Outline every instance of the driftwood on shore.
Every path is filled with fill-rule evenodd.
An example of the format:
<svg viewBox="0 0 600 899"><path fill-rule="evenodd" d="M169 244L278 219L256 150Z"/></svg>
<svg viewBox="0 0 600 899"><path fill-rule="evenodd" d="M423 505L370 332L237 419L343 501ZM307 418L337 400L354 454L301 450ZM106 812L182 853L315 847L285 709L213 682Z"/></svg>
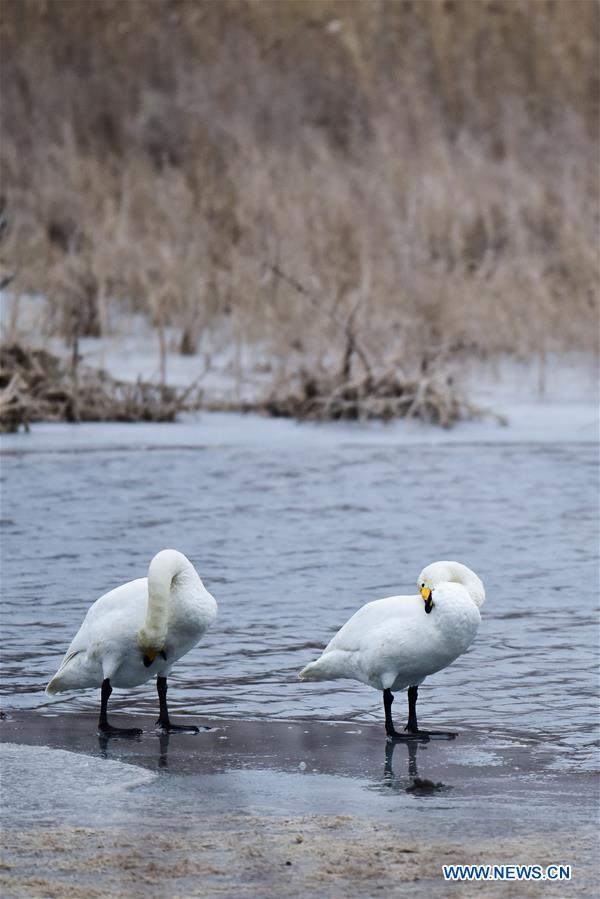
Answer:
<svg viewBox="0 0 600 899"><path fill-rule="evenodd" d="M31 349L16 343L0 346L0 430L13 432L22 427L28 429L30 423L38 421L118 421L125 422L148 421L173 421L179 411L198 404L191 402L191 389L182 393L172 388L140 381L129 383L114 379L105 372L79 364L75 371L63 361L45 349Z"/></svg>
<svg viewBox="0 0 600 899"><path fill-rule="evenodd" d="M14 343L0 346L0 431L16 431L34 422L82 421L159 422L174 421L180 411L199 408L249 412L313 421L390 420L397 418L414 418L447 428L461 420L491 415L501 423L505 423L500 417L469 402L458 390L450 377L441 373L423 373L408 378L395 368L375 377L368 367L362 376L351 377L346 365L336 374L318 374L302 372L293 380L278 385L265 398L250 402L203 402L195 383L184 391L139 380L133 383L116 380L105 372L80 364L75 368L43 348L33 349Z"/></svg>
<svg viewBox="0 0 600 899"><path fill-rule="evenodd" d="M351 380L342 376L320 377L304 374L298 389L292 393L274 394L264 403L264 410L274 416L293 417L302 420L380 420L387 421L397 418L414 418L448 428L460 420L478 418L492 413L469 402L456 387L450 377L439 374L424 374L412 378L403 376L397 371L389 371L376 378L369 373Z"/></svg>
<svg viewBox="0 0 600 899"><path fill-rule="evenodd" d="M400 418L415 419L447 428L462 420L491 417L504 426L508 420L491 410L473 404L462 395L450 378L438 375L404 378L397 372L390 372L378 378L362 377L347 381L342 375L318 376L302 373L296 388L287 384L274 389L266 399L242 403L206 403L204 407L217 411L231 411L254 412L271 416L293 418L300 421L365 421L370 420L389 421Z"/></svg>

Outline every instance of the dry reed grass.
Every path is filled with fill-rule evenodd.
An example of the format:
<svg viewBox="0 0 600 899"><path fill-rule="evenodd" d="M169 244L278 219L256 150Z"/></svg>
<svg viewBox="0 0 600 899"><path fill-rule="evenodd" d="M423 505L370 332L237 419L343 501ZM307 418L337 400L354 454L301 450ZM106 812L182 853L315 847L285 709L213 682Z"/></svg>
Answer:
<svg viewBox="0 0 600 899"><path fill-rule="evenodd" d="M542 356L550 349L596 350L598 238L598 4L582 2L486 2L329 2L184 2L5 0L2 6L3 94L2 167L5 209L11 225L2 253L20 292L42 292L50 299L46 331L75 340L80 333L106 333L109 301L146 313L163 336L166 325L179 328L181 353L195 353L202 333L224 325L236 346L261 345L277 379L293 378L301 368L326 381L344 365L350 330L361 351L352 353L348 379L360 377L365 365L380 376L392 368L404 383L429 364L465 354Z"/></svg>

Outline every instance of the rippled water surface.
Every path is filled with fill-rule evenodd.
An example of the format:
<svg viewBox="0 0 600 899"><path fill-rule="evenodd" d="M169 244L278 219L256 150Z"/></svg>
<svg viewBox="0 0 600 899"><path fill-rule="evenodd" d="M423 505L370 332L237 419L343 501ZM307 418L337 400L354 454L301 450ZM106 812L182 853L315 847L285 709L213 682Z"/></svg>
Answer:
<svg viewBox="0 0 600 899"><path fill-rule="evenodd" d="M199 646L178 664L171 681L171 706L219 716L381 720L380 695L365 686L348 682L299 684L297 674L359 605L380 596L411 591L422 566L438 558L456 558L469 564L484 579L488 595L479 636L468 654L426 682L420 692L420 714L423 724L452 725L488 731L534 732L556 747L557 765L592 766L594 754L598 582L596 449L592 444L431 446L325 445L170 447L37 452L34 432L27 452L13 451L7 439L3 456L2 559L3 614L2 683L6 707L39 708L47 713L95 707L99 696L93 691L50 699L42 693L91 602L106 590L145 573L152 554L167 545L179 548L191 558L219 604L219 620ZM111 702L133 712L156 706L152 683L127 693L116 691ZM394 712L404 717L404 699L399 696Z"/></svg>

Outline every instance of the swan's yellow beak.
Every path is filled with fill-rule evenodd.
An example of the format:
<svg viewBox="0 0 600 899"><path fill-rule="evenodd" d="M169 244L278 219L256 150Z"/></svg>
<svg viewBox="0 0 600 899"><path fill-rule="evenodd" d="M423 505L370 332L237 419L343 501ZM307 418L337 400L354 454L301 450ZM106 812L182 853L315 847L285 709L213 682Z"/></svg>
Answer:
<svg viewBox="0 0 600 899"><path fill-rule="evenodd" d="M426 613L430 613L433 606L432 592L430 588L426 587L421 587L420 592L425 604L425 609Z"/></svg>

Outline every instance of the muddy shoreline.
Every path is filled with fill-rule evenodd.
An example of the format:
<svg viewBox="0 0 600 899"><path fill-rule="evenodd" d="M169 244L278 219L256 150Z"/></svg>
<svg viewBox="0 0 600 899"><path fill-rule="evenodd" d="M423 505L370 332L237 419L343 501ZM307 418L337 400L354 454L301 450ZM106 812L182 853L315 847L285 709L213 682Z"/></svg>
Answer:
<svg viewBox="0 0 600 899"><path fill-rule="evenodd" d="M572 864L574 873L571 883L505 883L502 892L509 896L593 896L598 886L593 827L597 805L597 784L592 774L551 771L552 748L532 735L485 735L463 732L456 741L390 747L379 728L371 725L206 719L199 735L163 736L155 732L152 718L135 716L145 729L140 740L98 739L94 714L45 715L12 711L0 724L3 766L3 895L8 897L99 896L351 896L392 895L425 896L471 895L472 883L449 884L442 879L442 863ZM478 884L478 895L496 895L497 885Z"/></svg>

